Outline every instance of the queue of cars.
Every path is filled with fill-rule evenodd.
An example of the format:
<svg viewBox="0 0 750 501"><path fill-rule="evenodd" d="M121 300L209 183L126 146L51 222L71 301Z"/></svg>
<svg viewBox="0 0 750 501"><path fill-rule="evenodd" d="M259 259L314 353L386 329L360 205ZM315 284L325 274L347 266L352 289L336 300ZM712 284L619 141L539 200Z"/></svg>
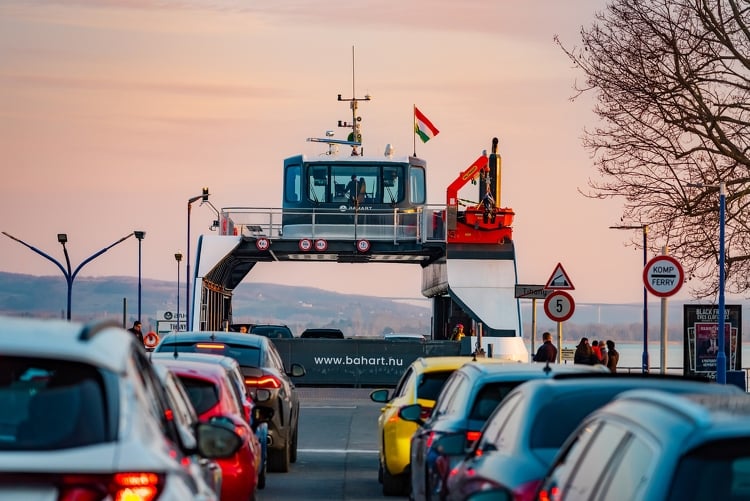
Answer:
<svg viewBox="0 0 750 501"><path fill-rule="evenodd" d="M285 472L296 457L296 440L299 405L291 375L304 375L304 368L297 366L288 374L268 337L242 334L242 344L223 333L180 333L180 342L191 340L188 347L165 338L171 351L147 352L134 336L113 322L76 323L66 321L0 317L0 436L0 499L119 500L161 501L178 500L255 500L257 490L264 488L266 469Z"/></svg>
<svg viewBox="0 0 750 501"><path fill-rule="evenodd" d="M448 500L477 501L485 499L550 501L628 499L650 500L705 499L750 499L750 397L736 385L719 385L706 379L657 374L614 374L602 366L509 362L484 364L473 358L459 357L464 361L453 367L442 365L442 383L427 369L438 360L421 359L407 368L393 394L383 388L370 393L373 400L384 403L378 423L380 437L379 476L385 496L408 495L411 500Z"/></svg>

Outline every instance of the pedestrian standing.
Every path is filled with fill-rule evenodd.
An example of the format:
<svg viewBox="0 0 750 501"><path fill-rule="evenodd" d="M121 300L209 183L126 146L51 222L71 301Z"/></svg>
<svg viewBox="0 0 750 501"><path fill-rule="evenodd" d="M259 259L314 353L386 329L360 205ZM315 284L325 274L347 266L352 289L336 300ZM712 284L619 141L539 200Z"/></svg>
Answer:
<svg viewBox="0 0 750 501"><path fill-rule="evenodd" d="M616 373L617 366L619 361L619 352L615 348L615 343L611 340L607 340L606 343L608 351L608 361L607 366L611 372Z"/></svg>
<svg viewBox="0 0 750 501"><path fill-rule="evenodd" d="M597 363L597 359L589 343L588 337L583 337L580 341L576 348L574 355L574 364L580 364L593 365Z"/></svg>
<svg viewBox="0 0 750 501"><path fill-rule="evenodd" d="M548 332L544 332L542 335L543 344L539 346L537 351L533 358L533 361L538 362L550 362L554 363L557 359L557 354L558 350L552 343L552 335Z"/></svg>
<svg viewBox="0 0 750 501"><path fill-rule="evenodd" d="M127 330L132 334L139 340L142 345L143 343L142 326L140 321L136 320L131 328Z"/></svg>
<svg viewBox="0 0 750 501"><path fill-rule="evenodd" d="M456 341L460 341L464 338L465 334L464 331L464 327L462 323L458 323L454 328L451 336L451 340Z"/></svg>

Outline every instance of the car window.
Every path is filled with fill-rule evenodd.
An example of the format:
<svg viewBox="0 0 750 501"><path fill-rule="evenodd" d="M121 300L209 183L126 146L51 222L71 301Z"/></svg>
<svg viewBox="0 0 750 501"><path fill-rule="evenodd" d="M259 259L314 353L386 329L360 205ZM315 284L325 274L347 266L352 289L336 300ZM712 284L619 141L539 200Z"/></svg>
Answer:
<svg viewBox="0 0 750 501"><path fill-rule="evenodd" d="M213 382L203 379L195 378L187 376L180 376L180 379L196 411L199 415L204 413L215 406L219 403L219 390Z"/></svg>
<svg viewBox="0 0 750 501"><path fill-rule="evenodd" d="M414 368L411 366L406 369L406 370L400 379L395 389L393 394L392 399L398 397L403 396L407 390L410 380L414 374Z"/></svg>
<svg viewBox="0 0 750 501"><path fill-rule="evenodd" d="M477 446L480 449L488 449L495 448L500 450L506 447L508 441L513 433L511 430L517 430L519 423L527 416L522 416L523 412L516 412L516 409L521 405L522 396L519 392L508 396L489 418L487 422L480 441Z"/></svg>
<svg viewBox="0 0 750 501"><path fill-rule="evenodd" d="M271 338L289 338L293 337L290 330L287 328L282 326L264 325L256 325L251 327L250 333L258 335L262 335Z"/></svg>
<svg viewBox="0 0 750 501"><path fill-rule="evenodd" d="M462 395L466 394L467 378L461 371L454 371L445 383L438 396L432 415L437 416L456 412L456 407L453 403L457 400L457 395Z"/></svg>
<svg viewBox="0 0 750 501"><path fill-rule="evenodd" d="M630 435L626 442L613 450L614 456L606 462L606 472L600 485L599 499L642 499L643 495L641 491L647 484L649 476L655 473L654 461L657 456L655 449L655 444L649 444L638 436ZM730 499L719 495L716 497L709 497L704 499ZM711 493L715 496L719 494L715 490Z"/></svg>
<svg viewBox="0 0 750 501"><path fill-rule="evenodd" d="M583 441L578 447L584 446L579 450L580 454L566 458L566 462L571 470L571 477L562 487L565 499L587 499L594 494L595 490L600 484L604 470L608 467L610 459L620 446L626 435L626 431L621 425L613 423L607 423L599 428L590 441ZM620 498L618 493L618 499L633 499L631 498ZM565 481L561 478L560 483Z"/></svg>
<svg viewBox="0 0 750 501"><path fill-rule="evenodd" d="M259 347L226 343L219 342L178 342L176 347L179 352L198 353L204 353L229 356L235 359L242 366L261 367L261 353ZM175 349L175 345L171 343L159 347L159 352L168 352Z"/></svg>
<svg viewBox="0 0 750 501"><path fill-rule="evenodd" d="M486 421L498 405L510 392L513 389L521 383L521 381L508 381L504 382L494 382L486 384L478 391L475 398L469 414L469 419L475 420Z"/></svg>
<svg viewBox="0 0 750 501"><path fill-rule="evenodd" d="M1 356L0 362L0 450L53 450L97 444L113 439L113 431L108 429L107 409L102 375L97 368L84 363L37 358Z"/></svg>
<svg viewBox="0 0 750 501"><path fill-rule="evenodd" d="M669 489L668 501L708 499L718 499L737 500L750 498L750 439L732 437L731 439L714 441L706 443L688 453L679 461ZM721 478L721 483L715 480Z"/></svg>
<svg viewBox="0 0 750 501"><path fill-rule="evenodd" d="M176 427L180 442L185 448L191 449L196 447L196 440L191 430L193 424L198 420L194 409L190 402L189 398L184 392L184 390L178 380L174 380L175 376L170 373L166 378L163 386L168 399L169 406L172 411L173 423Z"/></svg>
<svg viewBox="0 0 750 501"><path fill-rule="evenodd" d="M226 404L232 413L242 415L244 415L244 413L241 401L233 390L231 381L226 373L222 373L223 385L226 390L223 395Z"/></svg>
<svg viewBox="0 0 750 501"><path fill-rule="evenodd" d="M130 360L132 364L131 370L134 372L134 377L139 379L145 392L145 404L154 417L157 423L159 423L163 435L173 443L178 445L180 439L172 422L167 418L169 406L163 387L150 362L139 350L132 350Z"/></svg>
<svg viewBox="0 0 750 501"><path fill-rule="evenodd" d="M452 374L453 370L449 371L434 371L422 374L417 389L417 398L421 399L436 400L439 393L448 377Z"/></svg>
<svg viewBox="0 0 750 501"><path fill-rule="evenodd" d="M530 429L531 431L529 444L531 448L559 448L567 437L580 423L587 415L611 399L611 392L596 393L592 391L584 391L560 396L541 406L534 418L534 422Z"/></svg>
<svg viewBox="0 0 750 501"><path fill-rule="evenodd" d="M266 352L271 363L271 365L277 369L283 376L286 372L286 371L282 360L276 349L272 343L269 343L266 348Z"/></svg>

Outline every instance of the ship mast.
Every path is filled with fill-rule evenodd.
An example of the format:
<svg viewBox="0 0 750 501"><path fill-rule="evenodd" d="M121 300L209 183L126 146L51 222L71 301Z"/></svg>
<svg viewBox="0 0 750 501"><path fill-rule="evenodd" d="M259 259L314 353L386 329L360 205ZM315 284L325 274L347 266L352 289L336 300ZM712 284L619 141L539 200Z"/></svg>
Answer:
<svg viewBox="0 0 750 501"><path fill-rule="evenodd" d="M355 57L354 46L352 46L352 98L346 99L342 98L341 94L338 95L338 101L349 101L352 112L352 120L350 124L344 121L338 121L338 126L353 129L347 139L351 143L352 149L351 156L358 156L363 154L363 148L361 148L362 139L361 132L361 116L357 116L358 104L361 101L371 101L371 96L367 93L364 98L356 98L355 85ZM358 153L357 149L358 145L361 149Z"/></svg>

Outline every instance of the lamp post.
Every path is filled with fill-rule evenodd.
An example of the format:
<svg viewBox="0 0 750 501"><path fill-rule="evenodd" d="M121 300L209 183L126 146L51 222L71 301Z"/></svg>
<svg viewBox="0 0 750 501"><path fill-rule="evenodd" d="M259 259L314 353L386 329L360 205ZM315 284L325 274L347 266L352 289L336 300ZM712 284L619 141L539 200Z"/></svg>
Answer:
<svg viewBox="0 0 750 501"><path fill-rule="evenodd" d="M177 264L177 313L177 318L176 331L179 332L180 328L180 263L183 257L182 253L179 251L174 254Z"/></svg>
<svg viewBox="0 0 750 501"><path fill-rule="evenodd" d="M134 231L134 235L138 240L138 314L137 318L140 323L141 321L141 315L142 293L142 241L145 236L145 231Z"/></svg>
<svg viewBox="0 0 750 501"><path fill-rule="evenodd" d="M716 364L717 370L717 382L720 384L726 384L727 370L725 348L725 217L726 191L725 182L719 183L719 227L720 231L719 238L719 279L718 318L718 339L719 347Z"/></svg>
<svg viewBox="0 0 750 501"><path fill-rule="evenodd" d="M187 330L190 330L190 305L189 307L190 299L190 245L191 241L190 232L191 208L193 203L199 200L203 202L208 202L209 192L207 187L202 188L202 194L188 199L187 208L187 244L186 267L186 326Z"/></svg>
<svg viewBox="0 0 750 501"><path fill-rule="evenodd" d="M62 272L67 282L67 306L66 317L69 322L71 318L72 290L73 283L77 275L83 266L121 242L134 235L134 231L130 233L90 256L80 263L76 269L72 271L69 255L66 246L68 238L66 233L57 234L57 241L62 245L66 263L66 268L58 261L49 255L35 247L3 231L4 235L18 242L57 265Z"/></svg>
<svg viewBox="0 0 750 501"><path fill-rule="evenodd" d="M650 369L648 347L648 305L647 301L648 297L648 292L644 283L643 292L643 341L642 364L642 373L648 373ZM643 224L641 225L634 225L612 226L608 227L611 229L627 230L642 229L643 243L642 241L643 251L643 264L644 270L648 263L647 254L647 244L648 224Z"/></svg>

